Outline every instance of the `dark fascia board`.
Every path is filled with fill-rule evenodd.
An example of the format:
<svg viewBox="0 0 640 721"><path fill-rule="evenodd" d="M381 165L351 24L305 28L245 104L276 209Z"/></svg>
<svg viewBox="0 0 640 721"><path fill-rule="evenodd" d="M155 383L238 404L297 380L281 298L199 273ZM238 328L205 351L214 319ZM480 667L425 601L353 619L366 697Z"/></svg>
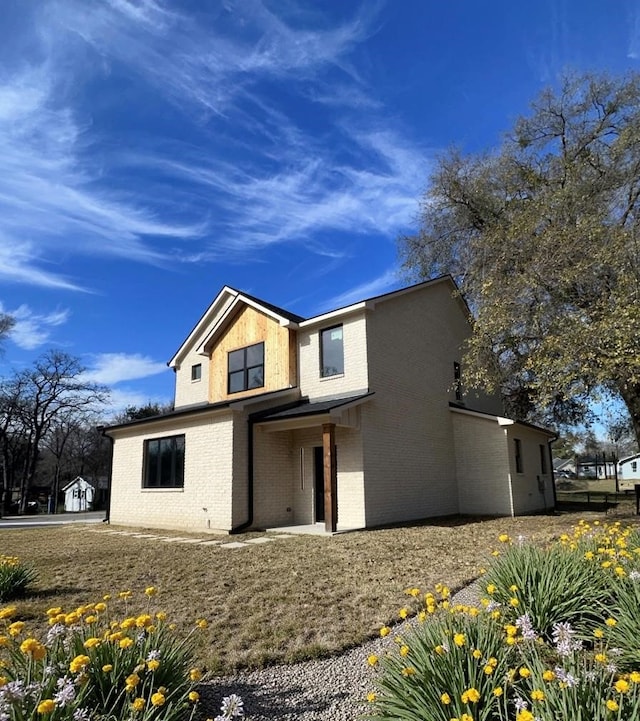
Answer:
<svg viewBox="0 0 640 721"><path fill-rule="evenodd" d="M508 416L502 416L473 409L461 404L453 402L449 402L449 408L456 410L465 411L470 414L486 417L488 419L494 419L503 418L514 423L512 424L523 426L540 432L554 439L558 437L558 432L524 421L506 418Z"/></svg>

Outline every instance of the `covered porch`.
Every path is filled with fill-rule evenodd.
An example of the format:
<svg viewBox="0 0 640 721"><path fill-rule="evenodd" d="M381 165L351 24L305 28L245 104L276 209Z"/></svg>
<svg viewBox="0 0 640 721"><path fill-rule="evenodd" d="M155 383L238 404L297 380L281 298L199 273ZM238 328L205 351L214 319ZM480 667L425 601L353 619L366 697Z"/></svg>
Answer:
<svg viewBox="0 0 640 721"><path fill-rule="evenodd" d="M364 473L362 457L361 421L360 407L374 395L368 392L352 396L311 402L307 400L254 415L250 418L253 428L254 524L272 530L286 528L313 534L332 533L364 527Z"/></svg>

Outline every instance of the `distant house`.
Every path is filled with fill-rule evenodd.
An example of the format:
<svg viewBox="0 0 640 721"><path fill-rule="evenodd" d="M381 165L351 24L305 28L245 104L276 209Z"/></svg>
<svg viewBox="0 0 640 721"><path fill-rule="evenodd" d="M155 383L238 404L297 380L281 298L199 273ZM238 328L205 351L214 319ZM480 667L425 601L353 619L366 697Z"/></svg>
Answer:
<svg viewBox="0 0 640 721"><path fill-rule="evenodd" d="M451 514L515 515L541 511L555 506L549 443L555 436L551 431L506 418L498 396L466 393L461 349L470 332L470 312L448 275L305 319L229 286L222 289L168 363L175 373L175 411L102 429L113 441L110 517L111 523L197 531L258 529L323 524L327 531L361 528Z"/></svg>
<svg viewBox="0 0 640 721"><path fill-rule="evenodd" d="M80 476L79 476L62 488L64 499L64 508L65 512L78 512L87 511L92 509L95 493L94 487Z"/></svg>
<svg viewBox="0 0 640 721"><path fill-rule="evenodd" d="M618 463L618 486L620 491L629 490L634 490L636 484L640 484L640 452L622 459Z"/></svg>

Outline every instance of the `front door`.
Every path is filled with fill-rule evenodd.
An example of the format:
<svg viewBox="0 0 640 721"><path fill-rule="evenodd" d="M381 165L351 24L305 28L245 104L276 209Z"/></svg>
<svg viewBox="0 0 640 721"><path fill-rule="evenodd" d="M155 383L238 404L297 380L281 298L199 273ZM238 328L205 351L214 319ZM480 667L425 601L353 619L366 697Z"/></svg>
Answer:
<svg viewBox="0 0 640 721"><path fill-rule="evenodd" d="M323 446L314 447L314 479L315 501L315 522L322 522L325 520L324 501L324 467Z"/></svg>

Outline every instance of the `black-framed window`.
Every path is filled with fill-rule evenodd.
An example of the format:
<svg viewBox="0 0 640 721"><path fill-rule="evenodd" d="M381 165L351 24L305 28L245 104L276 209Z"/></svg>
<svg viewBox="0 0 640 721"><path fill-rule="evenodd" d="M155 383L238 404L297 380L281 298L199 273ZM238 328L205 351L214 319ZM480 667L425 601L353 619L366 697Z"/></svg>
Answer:
<svg viewBox="0 0 640 721"><path fill-rule="evenodd" d="M454 381L455 400L459 402L462 401L461 371L461 365L458 361L453 363Z"/></svg>
<svg viewBox="0 0 640 721"><path fill-rule="evenodd" d="M201 380L202 372L202 364L195 364L191 366L191 381L197 381Z"/></svg>
<svg viewBox="0 0 640 721"><path fill-rule="evenodd" d="M149 439L144 442L144 465L143 488L182 488L184 484L184 470L185 438L184 434L155 439Z"/></svg>
<svg viewBox="0 0 640 721"><path fill-rule="evenodd" d="M343 334L343 326L339 325L325 329L320 332L320 371L321 377L327 377L344 374L344 357Z"/></svg>
<svg viewBox="0 0 640 721"><path fill-rule="evenodd" d="M515 468L517 473L523 473L522 443L520 439L514 437Z"/></svg>
<svg viewBox="0 0 640 721"><path fill-rule="evenodd" d="M547 461L547 447L543 444L539 444L540 458L540 470L542 475L548 474L547 473L548 466Z"/></svg>
<svg viewBox="0 0 640 721"><path fill-rule="evenodd" d="M228 353L228 392L233 393L264 387L264 343L260 342Z"/></svg>

